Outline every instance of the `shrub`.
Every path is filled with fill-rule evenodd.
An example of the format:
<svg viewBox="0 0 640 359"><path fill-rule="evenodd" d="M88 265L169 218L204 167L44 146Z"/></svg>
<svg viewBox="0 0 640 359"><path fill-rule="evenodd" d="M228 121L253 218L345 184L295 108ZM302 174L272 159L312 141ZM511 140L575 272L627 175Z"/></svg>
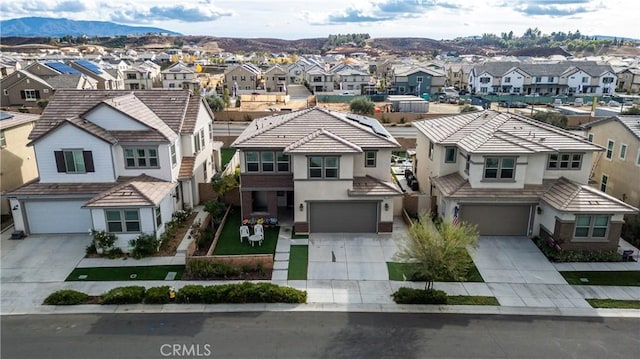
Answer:
<svg viewBox="0 0 640 359"><path fill-rule="evenodd" d="M375 110L375 104L370 100L367 97L361 96L355 98L351 101L349 105L350 111L357 114L366 115L372 115Z"/></svg>
<svg viewBox="0 0 640 359"><path fill-rule="evenodd" d="M402 287L392 294L394 301L398 304L447 304L447 296L444 291L433 289L426 290Z"/></svg>
<svg viewBox="0 0 640 359"><path fill-rule="evenodd" d="M588 250L577 251L575 250L557 250L549 246L544 240L539 237L534 237L533 241L541 251L550 261L557 262L620 262L622 259L621 255L615 250L606 251Z"/></svg>
<svg viewBox="0 0 640 359"><path fill-rule="evenodd" d="M474 106L470 105L465 105L460 109L460 113L474 112L479 110Z"/></svg>
<svg viewBox="0 0 640 359"><path fill-rule="evenodd" d="M124 256L124 254L121 248L117 247L116 247L109 249L107 252L107 256L109 259L113 259L118 258Z"/></svg>
<svg viewBox="0 0 640 359"><path fill-rule="evenodd" d="M157 286L159 287L154 287L147 289L143 300L145 304L165 304L170 302L169 293L169 286Z"/></svg>
<svg viewBox="0 0 640 359"><path fill-rule="evenodd" d="M197 247L200 248L204 249L209 243L210 239L212 238L214 234L211 230L207 228L199 234L197 241Z"/></svg>
<svg viewBox="0 0 640 359"><path fill-rule="evenodd" d="M132 253L133 257L137 258L141 258L147 256L157 253L160 242L156 237L155 234L148 234L142 233L132 240L130 240L129 244L134 247Z"/></svg>
<svg viewBox="0 0 640 359"><path fill-rule="evenodd" d="M204 210L210 214L214 223L217 224L221 223L223 217L226 211L226 205L223 203L215 200L211 200L206 202L204 206Z"/></svg>
<svg viewBox="0 0 640 359"><path fill-rule="evenodd" d="M174 212L172 216L172 218L177 224L181 224L182 223L189 217L190 213L184 210L179 210L175 212Z"/></svg>
<svg viewBox="0 0 640 359"><path fill-rule="evenodd" d="M179 290L176 295L176 301L180 303L204 303L204 286L200 285L186 285Z"/></svg>
<svg viewBox="0 0 640 359"><path fill-rule="evenodd" d="M223 262L212 262L200 260L190 260L186 267L186 271L191 279L199 279L203 280L210 279L224 279L238 275L242 272L239 268Z"/></svg>
<svg viewBox="0 0 640 359"><path fill-rule="evenodd" d="M229 303L302 303L306 302L306 292L287 287L283 287L270 283L258 283L245 282L238 284L228 284L213 286L188 285L179 290L177 294L177 300L181 303L204 303L208 304Z"/></svg>
<svg viewBox="0 0 640 359"><path fill-rule="evenodd" d="M103 294L101 304L135 304L142 303L145 296L145 288L141 286L129 286L125 287L118 287L111 290Z"/></svg>
<svg viewBox="0 0 640 359"><path fill-rule="evenodd" d="M111 249L115 243L117 237L115 234L106 232L105 230L101 231L91 230L91 234L93 238L93 242L95 243L96 248L101 249L104 251Z"/></svg>
<svg viewBox="0 0 640 359"><path fill-rule="evenodd" d="M85 251L87 255L93 254L97 254L97 249L95 243L96 242L92 242L86 247Z"/></svg>
<svg viewBox="0 0 640 359"><path fill-rule="evenodd" d="M52 293L44 300L44 304L49 305L75 305L84 303L87 299L88 295L82 292L77 291L73 290L59 290Z"/></svg>

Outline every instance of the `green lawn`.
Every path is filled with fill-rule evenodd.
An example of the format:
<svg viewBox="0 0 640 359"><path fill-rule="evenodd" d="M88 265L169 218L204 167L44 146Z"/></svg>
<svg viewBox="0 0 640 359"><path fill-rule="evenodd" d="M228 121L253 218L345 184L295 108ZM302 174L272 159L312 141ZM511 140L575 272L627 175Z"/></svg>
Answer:
<svg viewBox="0 0 640 359"><path fill-rule="evenodd" d="M261 246L256 243L253 247L246 239L240 242L239 229L241 225L241 217L239 208L232 208L225 223L213 254L216 255L233 255L256 254L274 254L278 239L279 227L265 227L265 239ZM253 233L253 228L250 232Z"/></svg>
<svg viewBox="0 0 640 359"><path fill-rule="evenodd" d="M144 266L122 267L106 267L78 268L74 269L65 281L124 281L147 280L164 280L169 272L177 272L175 279L180 280L186 266L182 265L169 265L165 266ZM86 275L86 279L79 279L80 275ZM136 278L131 278L134 273Z"/></svg>
<svg viewBox="0 0 640 359"><path fill-rule="evenodd" d="M236 151L236 149L225 148L221 148L221 168L225 169L226 164L229 163Z"/></svg>
<svg viewBox="0 0 640 359"><path fill-rule="evenodd" d="M585 299L593 308L606 308L627 309L640 309L640 300L624 300L602 299Z"/></svg>
<svg viewBox="0 0 640 359"><path fill-rule="evenodd" d="M640 271L561 271L560 273L570 285L596 285L629 286L640 286ZM588 282L581 281L581 278L586 278Z"/></svg>
<svg viewBox="0 0 640 359"><path fill-rule="evenodd" d="M390 280L399 281L411 281L412 276L415 271L416 264L410 263L387 262L387 266ZM468 273L465 282L484 282L483 278L473 263ZM446 280L448 283L454 280Z"/></svg>
<svg viewBox="0 0 640 359"><path fill-rule="evenodd" d="M288 271L288 280L307 280L308 253L308 245L292 245L290 248L289 264Z"/></svg>
<svg viewBox="0 0 640 359"><path fill-rule="evenodd" d="M495 297L489 296L447 296L447 305L491 305L498 306L500 305L498 301Z"/></svg>

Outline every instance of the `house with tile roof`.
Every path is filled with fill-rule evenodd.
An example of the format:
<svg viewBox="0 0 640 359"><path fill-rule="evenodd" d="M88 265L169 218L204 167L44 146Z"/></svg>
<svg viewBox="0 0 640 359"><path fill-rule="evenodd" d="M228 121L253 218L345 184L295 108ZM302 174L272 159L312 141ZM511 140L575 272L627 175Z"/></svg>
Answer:
<svg viewBox="0 0 640 359"><path fill-rule="evenodd" d="M595 160L590 179L590 184L594 187L635 207L640 207L640 116L628 115L621 115L613 117L608 117L585 124L581 126L585 131L586 137L592 142L605 148L605 152L600 152Z"/></svg>
<svg viewBox="0 0 640 359"><path fill-rule="evenodd" d="M17 210L13 213L16 230L24 230L27 234L48 233L85 233L90 229L107 231L118 235L118 245L126 249L130 240L142 233L161 235L175 211L196 205L200 202L198 184L210 182L213 172L212 113L202 98L189 92L163 89L142 91L111 91L101 90L87 91L59 90L54 96L29 135L38 165L39 178L5 194Z"/></svg>
<svg viewBox="0 0 640 359"><path fill-rule="evenodd" d="M390 171L391 151L400 148L399 144L375 119L316 107L291 113L255 119L231 145L238 150L240 166L240 187L242 214L244 218L276 218L281 222L293 221L296 233L335 233L339 232L366 233L392 232L393 215L400 212L402 191L392 182Z"/></svg>
<svg viewBox="0 0 640 359"><path fill-rule="evenodd" d="M442 117L413 123L418 131L414 169L422 192L431 197L431 208L425 208L447 220L457 219L476 225L481 235L537 236L545 238L564 249L583 249L608 250L617 248L624 215L638 212L637 208L588 185L593 159L604 149L581 136L520 115L486 111Z"/></svg>
<svg viewBox="0 0 640 359"><path fill-rule="evenodd" d="M176 62L176 63L161 71L162 87L166 89L183 89L185 90L192 89L190 90L201 89L201 85L197 77L197 74L194 68L188 66L181 62Z"/></svg>

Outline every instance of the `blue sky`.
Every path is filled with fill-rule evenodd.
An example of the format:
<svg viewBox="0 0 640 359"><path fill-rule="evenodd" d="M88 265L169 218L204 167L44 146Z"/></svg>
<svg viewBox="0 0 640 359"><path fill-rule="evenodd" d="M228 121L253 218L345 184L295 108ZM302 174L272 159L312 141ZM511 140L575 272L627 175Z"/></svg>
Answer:
<svg viewBox="0 0 640 359"><path fill-rule="evenodd" d="M640 11L640 1L636 0L288 0L276 1L254 0L194 0L187 2L156 0L32 0L10 1L0 1L0 18L4 20L12 18L32 16L63 17L76 20L94 20L111 21L128 25L156 26L188 35L204 35L238 37L270 37L288 39L319 37L341 33L368 33L373 37L425 37L437 39L450 39L455 37L514 31L515 35L521 35L528 28L538 27L543 33L577 31L591 35L607 35L640 38L637 22Z"/></svg>

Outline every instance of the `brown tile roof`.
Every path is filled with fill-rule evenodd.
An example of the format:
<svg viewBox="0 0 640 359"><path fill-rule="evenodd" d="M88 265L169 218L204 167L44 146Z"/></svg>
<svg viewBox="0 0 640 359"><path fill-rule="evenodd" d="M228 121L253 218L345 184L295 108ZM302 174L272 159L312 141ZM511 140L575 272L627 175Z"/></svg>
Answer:
<svg viewBox="0 0 640 359"><path fill-rule="evenodd" d="M511 113L502 113L490 110L443 117L433 119L413 122L412 125L431 140L444 145L456 145L464 151L472 153L530 153L572 151L602 151L603 148L590 142L581 136L527 117Z"/></svg>
<svg viewBox="0 0 640 359"><path fill-rule="evenodd" d="M33 122L37 121L40 117L40 115L31 114L25 113L4 111L0 111L0 117L2 118L0 121L0 129L3 130L18 126L26 123Z"/></svg>
<svg viewBox="0 0 640 359"><path fill-rule="evenodd" d="M284 153L359 153L363 152L359 146L324 129L319 129L314 132L292 143L284 149Z"/></svg>
<svg viewBox="0 0 640 359"><path fill-rule="evenodd" d="M186 108L185 115L185 119L179 133L193 133L197 122L200 105L204 102L204 99L197 95L192 95ZM204 107L210 114L211 118L214 118L213 112L209 108L208 104L205 103Z"/></svg>
<svg viewBox="0 0 640 359"><path fill-rule="evenodd" d="M526 200L537 201L553 183L553 180L544 180L542 185L526 185L521 189L487 188L472 188L469 182L457 173L453 173L445 176L437 177L432 178L432 183L442 192L445 197L467 200L494 200L498 199L515 200Z"/></svg>
<svg viewBox="0 0 640 359"><path fill-rule="evenodd" d="M84 207L96 208L103 207L129 207L158 206L161 200L167 196L177 184L142 174L124 183L111 188L97 195L87 202Z"/></svg>
<svg viewBox="0 0 640 359"><path fill-rule="evenodd" d="M181 127L184 120L185 109L189 103L190 95L189 91L169 90L164 89L132 91L116 90L81 90L59 89L52 97L41 117L30 134L29 139L33 140L41 137L60 122L68 118L80 117L88 111L104 101L132 93L140 101L175 133L179 133Z"/></svg>
<svg viewBox="0 0 640 359"><path fill-rule="evenodd" d="M393 184L370 176L363 177L353 177L353 189L348 191L349 196L398 196L402 195L402 191Z"/></svg>
<svg viewBox="0 0 640 359"><path fill-rule="evenodd" d="M178 179L187 179L192 178L195 165L195 157L193 156L183 156L178 176Z"/></svg>
<svg viewBox="0 0 640 359"><path fill-rule="evenodd" d="M41 183L38 178L29 182L6 194L6 196L11 197L42 196L55 196L66 195L84 197L93 196L104 191L105 191L130 179L130 177L120 177L117 182L76 183Z"/></svg>
<svg viewBox="0 0 640 359"><path fill-rule="evenodd" d="M557 180L542 197L541 199L553 207L562 211L573 212L615 213L637 213L638 209L607 194L585 185L581 185L563 177Z"/></svg>
<svg viewBox="0 0 640 359"><path fill-rule="evenodd" d="M256 148L284 148L312 133L320 129L324 129L362 148L396 148L400 147L399 143L382 127L383 135L377 134L374 129L346 117L353 115L339 112L326 110L318 107L280 115L271 116L255 119L232 144L232 147L245 149ZM369 120L378 121L373 119Z"/></svg>

